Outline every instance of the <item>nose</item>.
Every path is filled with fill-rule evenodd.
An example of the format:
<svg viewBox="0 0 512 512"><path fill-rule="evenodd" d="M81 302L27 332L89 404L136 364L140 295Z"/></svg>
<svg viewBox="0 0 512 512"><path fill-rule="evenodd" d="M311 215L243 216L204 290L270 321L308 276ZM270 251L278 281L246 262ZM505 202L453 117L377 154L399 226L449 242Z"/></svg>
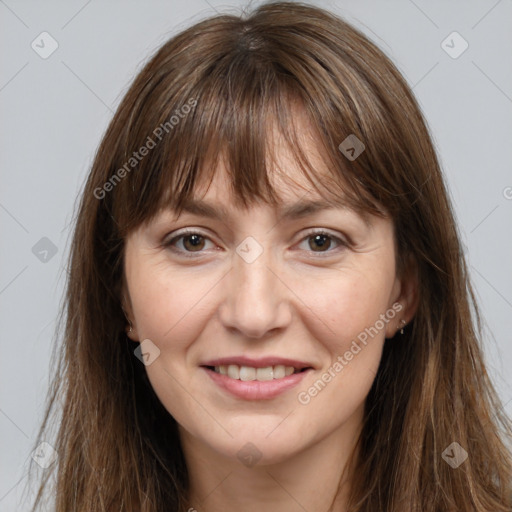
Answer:
<svg viewBox="0 0 512 512"><path fill-rule="evenodd" d="M237 331L241 337L258 339L265 337L270 333L285 328L290 322L292 317L290 300L292 293L282 280L280 273L272 264L269 250L265 249L261 255L254 261L249 263L236 253L232 269L226 276L225 287L225 299L219 310L220 319L225 328L231 331Z"/></svg>

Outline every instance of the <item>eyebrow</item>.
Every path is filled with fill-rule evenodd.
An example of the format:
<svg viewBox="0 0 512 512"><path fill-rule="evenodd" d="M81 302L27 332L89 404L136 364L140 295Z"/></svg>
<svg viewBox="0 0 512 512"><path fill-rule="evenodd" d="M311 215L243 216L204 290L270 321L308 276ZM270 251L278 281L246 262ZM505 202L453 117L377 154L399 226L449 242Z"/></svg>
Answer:
<svg viewBox="0 0 512 512"><path fill-rule="evenodd" d="M299 201L279 209L278 216L279 220L290 220L303 218L321 211L336 209L352 210L341 200L335 201L318 200L314 201ZM224 221L229 217L228 211L221 205L215 206L203 200L188 199L183 206L181 211L217 220Z"/></svg>

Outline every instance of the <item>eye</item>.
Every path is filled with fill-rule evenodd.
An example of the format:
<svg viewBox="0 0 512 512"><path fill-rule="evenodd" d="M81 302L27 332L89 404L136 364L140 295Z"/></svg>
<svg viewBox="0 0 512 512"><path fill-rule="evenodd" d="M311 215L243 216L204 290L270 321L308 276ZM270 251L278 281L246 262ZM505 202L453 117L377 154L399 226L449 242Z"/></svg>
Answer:
<svg viewBox="0 0 512 512"><path fill-rule="evenodd" d="M305 238L303 238L301 242L307 241L310 252L317 253L331 253L342 248L348 247L348 243L336 236L322 230L315 230L309 232ZM334 241L338 248L335 250L330 250Z"/></svg>
<svg viewBox="0 0 512 512"><path fill-rule="evenodd" d="M164 242L163 246L170 249L174 252L178 253L187 257L194 257L194 253L200 254L206 246L208 242L212 243L210 239L199 232L191 230L187 230L178 234L169 240ZM340 249L346 248L349 244L340 238L329 233L324 230L315 230L309 232L301 241L301 243L308 242L308 249L305 251L316 253L330 253L335 252ZM337 249L331 250L333 243L337 245ZM179 247L180 243L182 247Z"/></svg>
<svg viewBox="0 0 512 512"><path fill-rule="evenodd" d="M189 231L182 232L178 235L163 243L163 246L188 257L193 256L193 253L200 253L204 248L207 241L211 242L207 237L196 231L188 230ZM182 248L178 248L180 241L182 244Z"/></svg>

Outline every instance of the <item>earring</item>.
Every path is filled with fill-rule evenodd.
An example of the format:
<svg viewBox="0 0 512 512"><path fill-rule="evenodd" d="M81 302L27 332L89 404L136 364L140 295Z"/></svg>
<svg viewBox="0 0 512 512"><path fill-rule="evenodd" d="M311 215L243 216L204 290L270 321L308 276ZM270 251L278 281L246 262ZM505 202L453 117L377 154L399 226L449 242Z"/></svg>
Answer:
<svg viewBox="0 0 512 512"><path fill-rule="evenodd" d="M128 314L127 316L126 312L122 306L121 307L121 308L124 314L126 320L128 321L129 325L129 329L126 329L127 334L128 333L132 333L133 330L132 325L130 320L128 320Z"/></svg>
<svg viewBox="0 0 512 512"><path fill-rule="evenodd" d="M404 327L406 326L407 322L403 319L402 318L401 323L400 334L403 335L404 333Z"/></svg>

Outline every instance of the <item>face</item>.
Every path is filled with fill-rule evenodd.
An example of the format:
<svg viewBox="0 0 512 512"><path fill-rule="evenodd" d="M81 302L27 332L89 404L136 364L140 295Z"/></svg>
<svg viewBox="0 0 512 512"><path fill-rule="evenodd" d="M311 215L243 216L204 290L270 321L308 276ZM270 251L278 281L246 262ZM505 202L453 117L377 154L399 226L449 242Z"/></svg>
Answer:
<svg viewBox="0 0 512 512"><path fill-rule="evenodd" d="M374 217L367 219L342 206L314 211L298 216L284 216L284 212L298 201L321 201L321 197L306 184L290 154L283 149L278 156L279 165L293 181L274 179L282 202L277 209L263 203L245 210L235 208L222 162L210 187L198 189L195 199L225 213L225 217L215 218L193 209L183 212L179 218L171 211L164 211L149 224L131 233L125 245L125 308L134 328L129 337L141 342L150 355L146 369L150 381L161 402L178 423L182 439L190 440L221 457L234 458L249 455L258 458L260 464L282 461L304 451L323 440L351 434L361 422L365 400L377 371L385 339L394 336L402 319L410 320L410 302L407 284L396 274L393 226L390 220ZM312 159L317 159L314 141L304 141Z"/></svg>

